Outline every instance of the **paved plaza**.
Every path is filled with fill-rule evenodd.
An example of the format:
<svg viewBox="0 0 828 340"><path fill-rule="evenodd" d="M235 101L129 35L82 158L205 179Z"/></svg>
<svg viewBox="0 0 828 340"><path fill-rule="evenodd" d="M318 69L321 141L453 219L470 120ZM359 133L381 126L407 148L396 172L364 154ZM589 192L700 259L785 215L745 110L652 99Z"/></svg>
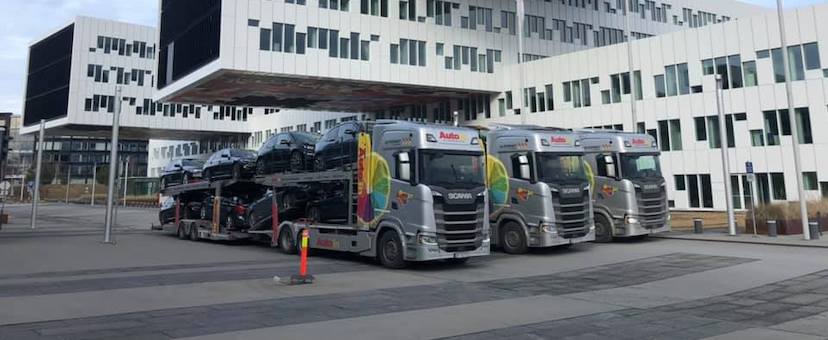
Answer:
<svg viewBox="0 0 828 340"><path fill-rule="evenodd" d="M417 264L406 270L386 270L369 259L332 253L316 253L310 259L310 269L317 279L313 285L287 286L276 283L273 276L286 277L298 271L298 258L256 243L217 243L184 241L149 229L158 212L152 209L120 208L114 244L103 244L103 207L49 204L41 206L37 230L29 229L29 206L6 206L12 221L0 231L0 339L159 339L184 338L237 339L606 339L828 339L828 249L820 248L656 238L638 241L581 245L566 249L539 250L519 257L496 252L463 265L440 263Z"/></svg>

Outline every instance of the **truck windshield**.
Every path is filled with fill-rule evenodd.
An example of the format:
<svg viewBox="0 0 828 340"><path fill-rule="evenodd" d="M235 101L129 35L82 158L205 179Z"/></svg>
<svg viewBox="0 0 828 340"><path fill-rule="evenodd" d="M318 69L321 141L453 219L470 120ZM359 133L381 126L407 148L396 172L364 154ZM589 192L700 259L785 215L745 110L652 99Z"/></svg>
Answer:
<svg viewBox="0 0 828 340"><path fill-rule="evenodd" d="M586 175L583 164L583 156L576 154L537 153L536 154L538 180L545 183L576 182L581 182L586 181Z"/></svg>
<svg viewBox="0 0 828 340"><path fill-rule="evenodd" d="M439 186L448 189L467 189L485 186L484 175L484 161L482 153L432 150L422 150L419 162L420 163L419 182L426 185L430 185Z"/></svg>
<svg viewBox="0 0 828 340"><path fill-rule="evenodd" d="M623 154L621 157L621 165L622 175L626 178L634 179L651 178L661 178L662 176L659 157L657 154Z"/></svg>

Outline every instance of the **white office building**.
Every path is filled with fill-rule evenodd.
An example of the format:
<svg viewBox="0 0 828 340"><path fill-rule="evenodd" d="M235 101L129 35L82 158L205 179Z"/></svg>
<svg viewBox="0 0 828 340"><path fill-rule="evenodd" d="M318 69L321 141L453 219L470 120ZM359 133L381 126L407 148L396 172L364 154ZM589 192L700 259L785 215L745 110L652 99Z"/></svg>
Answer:
<svg viewBox="0 0 828 340"><path fill-rule="evenodd" d="M570 128L607 128L650 133L659 140L671 204L678 209L725 209L720 146L728 146L737 208L746 206L745 162L752 161L757 175L758 199L769 202L797 199L795 176L803 176L809 200L828 194L828 163L819 156L827 152L828 139L815 132L827 125L825 51L828 40L828 24L817 19L828 16L828 5L787 11L787 32L798 125L789 125L776 12L734 1L550 0L358 0L161 0L160 27L157 39L154 100L160 103L195 103L217 106L275 107L235 125L234 121L170 124L170 132L208 131L214 137L243 135L249 148L257 148L269 135L290 129L323 131L341 120L391 118L449 124L455 111L463 123L482 124L490 122L529 123ZM799 130L804 174L794 173L791 131ZM720 92L726 118L725 126L718 126L715 76L723 76L726 89ZM175 156L179 142L159 152L157 165ZM719 129L726 129L726 141L719 140ZM178 139L162 133L159 138Z"/></svg>

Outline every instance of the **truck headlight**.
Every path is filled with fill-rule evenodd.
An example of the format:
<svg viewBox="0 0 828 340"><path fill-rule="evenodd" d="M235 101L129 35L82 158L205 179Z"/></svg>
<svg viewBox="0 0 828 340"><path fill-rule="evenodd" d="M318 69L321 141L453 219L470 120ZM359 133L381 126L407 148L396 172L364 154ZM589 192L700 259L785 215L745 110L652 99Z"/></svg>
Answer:
<svg viewBox="0 0 828 340"><path fill-rule="evenodd" d="M625 224L635 224L639 223L639 222L638 218L631 216L627 215L626 217L625 215Z"/></svg>
<svg viewBox="0 0 828 340"><path fill-rule="evenodd" d="M420 234L418 236L418 242L423 245L432 246L437 245L437 240L436 236Z"/></svg>
<svg viewBox="0 0 828 340"><path fill-rule="evenodd" d="M542 233L557 234L557 230L554 223L541 223L540 226L540 230Z"/></svg>

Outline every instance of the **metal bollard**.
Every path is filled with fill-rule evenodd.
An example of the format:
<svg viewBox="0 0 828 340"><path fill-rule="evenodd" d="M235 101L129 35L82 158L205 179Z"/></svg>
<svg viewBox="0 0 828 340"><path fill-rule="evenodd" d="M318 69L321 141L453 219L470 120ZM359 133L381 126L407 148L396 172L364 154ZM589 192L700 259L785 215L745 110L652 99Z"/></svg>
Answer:
<svg viewBox="0 0 828 340"><path fill-rule="evenodd" d="M776 220L768 220L767 222L768 236L771 237L777 237L778 235L777 222Z"/></svg>
<svg viewBox="0 0 828 340"><path fill-rule="evenodd" d="M704 230L703 220L698 218L693 220L694 229L694 233L697 234L701 234L704 232L703 228Z"/></svg>
<svg viewBox="0 0 828 340"><path fill-rule="evenodd" d="M809 222L809 224L811 240L819 240L821 236L821 231L820 226L818 222Z"/></svg>

